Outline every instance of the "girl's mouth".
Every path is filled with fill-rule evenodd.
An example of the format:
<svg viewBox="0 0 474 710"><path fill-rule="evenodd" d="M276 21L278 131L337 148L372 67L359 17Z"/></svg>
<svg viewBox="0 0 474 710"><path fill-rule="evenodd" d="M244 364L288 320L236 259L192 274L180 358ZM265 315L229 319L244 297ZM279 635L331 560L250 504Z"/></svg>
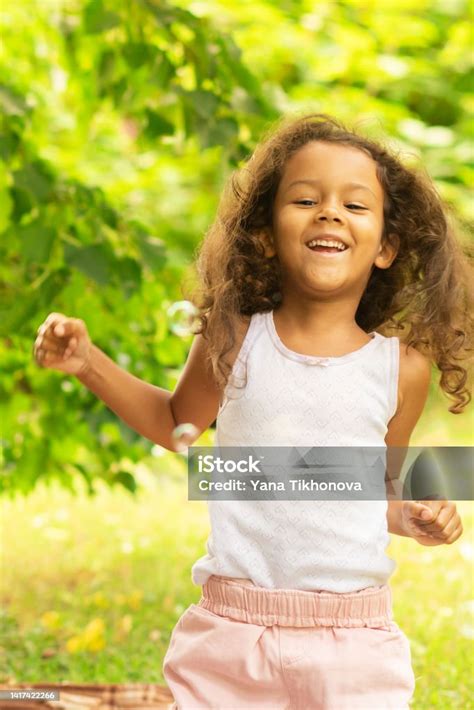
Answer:
<svg viewBox="0 0 474 710"><path fill-rule="evenodd" d="M336 255L347 251L348 247L342 242L337 240L321 239L315 239L305 244L312 251L319 254L330 255Z"/></svg>

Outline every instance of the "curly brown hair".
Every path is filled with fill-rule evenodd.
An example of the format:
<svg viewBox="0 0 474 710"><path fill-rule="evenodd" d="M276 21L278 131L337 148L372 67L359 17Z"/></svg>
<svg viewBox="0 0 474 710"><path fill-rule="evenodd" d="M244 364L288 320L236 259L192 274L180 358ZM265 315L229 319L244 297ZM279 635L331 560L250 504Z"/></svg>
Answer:
<svg viewBox="0 0 474 710"><path fill-rule="evenodd" d="M468 256L456 239L448 217L449 209L442 202L431 180L421 170L407 167L390 151L376 142L346 128L341 122L325 114L312 114L299 117L286 117L273 126L245 165L231 175L224 189L215 221L208 231L197 254L198 286L190 297L199 312L199 331L207 341L210 363L218 385L224 389L232 369L225 357L235 345L236 328L242 317L277 309L282 300L278 256L267 258L259 233L271 226L274 200L287 160L310 141L332 142L358 148L376 161L377 175L384 192L384 228L382 238L389 241L393 233L399 240L398 254L389 269L374 267L356 313L356 323L367 332L378 331L385 335L401 332L403 341L424 353L436 364L441 373L440 386L455 402L448 410L459 414L471 399L467 378L468 371L462 364L472 350L470 335L472 331L472 292L470 288Z"/></svg>

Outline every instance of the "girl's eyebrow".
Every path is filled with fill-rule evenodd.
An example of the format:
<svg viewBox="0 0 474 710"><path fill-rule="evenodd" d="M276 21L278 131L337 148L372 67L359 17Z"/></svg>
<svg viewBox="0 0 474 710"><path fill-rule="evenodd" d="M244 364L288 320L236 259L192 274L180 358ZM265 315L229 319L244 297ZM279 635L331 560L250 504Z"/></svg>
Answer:
<svg viewBox="0 0 474 710"><path fill-rule="evenodd" d="M356 188L365 190L369 192L376 198L376 196L371 189L364 185L359 183L353 182L349 182L351 183L346 183L341 187L346 188ZM300 179L293 182L288 186L287 190L294 186L298 184L317 184L322 181L315 179Z"/></svg>

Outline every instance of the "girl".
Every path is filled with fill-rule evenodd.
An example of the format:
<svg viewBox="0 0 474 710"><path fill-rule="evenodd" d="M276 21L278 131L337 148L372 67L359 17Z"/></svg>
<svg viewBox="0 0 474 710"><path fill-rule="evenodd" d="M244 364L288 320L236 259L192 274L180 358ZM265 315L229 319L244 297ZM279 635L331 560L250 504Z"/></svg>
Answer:
<svg viewBox="0 0 474 710"><path fill-rule="evenodd" d="M247 165L229 180L216 220L203 243L198 260L201 288L193 299L200 311L200 327L174 393L147 384L121 369L90 342L84 322L52 312L39 329L34 351L38 364L74 374L137 432L173 451L176 425L192 423L200 433L217 418L216 446L406 446L426 400L432 361L440 368L440 386L454 401L449 411L459 414L470 400L462 359L467 353L466 277L462 254L446 222L441 203L431 183L374 142L348 130L332 118L322 114L282 121L259 145ZM164 675L176 701L173 708L243 708L302 709L407 708L415 686L408 639L392 618L389 579L395 565L385 552L390 532L415 538L421 545L451 544L461 536L462 525L454 504L445 500L419 501L209 501L211 528L206 554L193 565L192 580L203 588L201 601L186 610L175 627L164 663ZM404 345L391 332L399 329Z"/></svg>

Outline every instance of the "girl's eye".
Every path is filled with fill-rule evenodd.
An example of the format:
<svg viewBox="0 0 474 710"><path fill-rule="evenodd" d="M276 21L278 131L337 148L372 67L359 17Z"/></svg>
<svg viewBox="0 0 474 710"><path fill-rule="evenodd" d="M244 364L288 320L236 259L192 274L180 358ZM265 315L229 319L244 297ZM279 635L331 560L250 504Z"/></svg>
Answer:
<svg viewBox="0 0 474 710"><path fill-rule="evenodd" d="M296 202L295 204L298 204L306 206L310 206L316 204L316 202L312 200L308 199L304 199ZM357 204L353 203L350 203L345 206L350 209L363 210L367 210L367 208Z"/></svg>

